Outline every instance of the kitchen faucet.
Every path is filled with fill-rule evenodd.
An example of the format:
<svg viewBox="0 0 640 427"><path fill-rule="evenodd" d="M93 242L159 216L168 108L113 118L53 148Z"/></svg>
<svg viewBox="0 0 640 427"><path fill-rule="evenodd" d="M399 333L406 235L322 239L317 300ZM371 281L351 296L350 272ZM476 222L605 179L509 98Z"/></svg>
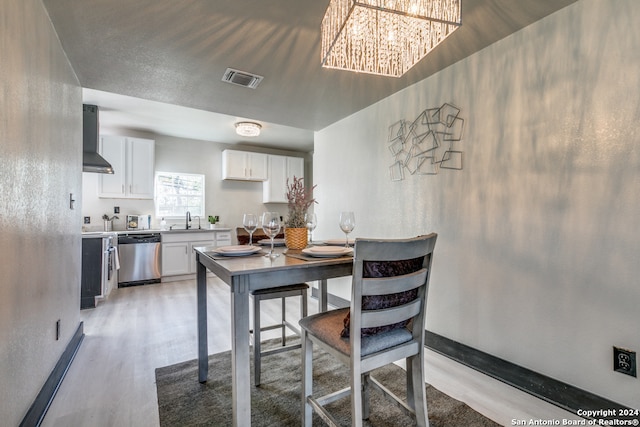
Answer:
<svg viewBox="0 0 640 427"><path fill-rule="evenodd" d="M200 216L195 216L193 217L198 219L198 229L202 229L201 228Z"/></svg>
<svg viewBox="0 0 640 427"><path fill-rule="evenodd" d="M188 210L186 213L186 225L185 229L188 230L190 228L191 216L190 212Z"/></svg>

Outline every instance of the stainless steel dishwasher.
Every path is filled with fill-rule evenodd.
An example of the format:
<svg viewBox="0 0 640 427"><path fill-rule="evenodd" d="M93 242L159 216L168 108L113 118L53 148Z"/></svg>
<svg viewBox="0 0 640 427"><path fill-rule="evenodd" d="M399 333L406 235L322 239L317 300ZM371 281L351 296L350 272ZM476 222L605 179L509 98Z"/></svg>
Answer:
<svg viewBox="0 0 640 427"><path fill-rule="evenodd" d="M161 233L127 233L118 235L118 247L120 262L120 268L118 274L118 287L122 287L140 285L152 283L159 283L161 280Z"/></svg>

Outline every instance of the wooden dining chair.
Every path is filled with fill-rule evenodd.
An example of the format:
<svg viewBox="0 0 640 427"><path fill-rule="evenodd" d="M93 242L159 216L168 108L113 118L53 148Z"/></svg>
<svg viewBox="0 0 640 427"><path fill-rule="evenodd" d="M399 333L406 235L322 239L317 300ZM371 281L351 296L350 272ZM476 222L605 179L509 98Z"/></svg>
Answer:
<svg viewBox="0 0 640 427"><path fill-rule="evenodd" d="M287 345L287 328L291 330L299 336L300 332L299 328L293 323L289 322L286 318L286 298L299 296L301 298L300 303L300 318L306 317L308 312L307 305L308 284L304 283L275 287L257 290L251 292L253 299L253 328L249 331L253 335L254 349L254 384L257 388L261 383L262 357L264 357L286 351L296 349L301 347L301 343ZM260 307L262 300L281 299L281 315L279 323L266 326L261 325ZM270 330L281 329L281 346L262 351L261 333ZM239 244L248 244L249 240L248 233L242 228L238 227L236 230L236 236ZM260 228L258 234L254 233L253 243L257 242L256 237L262 238L266 237Z"/></svg>
<svg viewBox="0 0 640 427"><path fill-rule="evenodd" d="M286 332L287 328L293 331L296 335L300 336L300 330L298 326L286 320L286 298L298 296L301 298L300 305L300 317L303 318L307 316L307 291L309 286L305 283L291 285L257 290L250 293L253 297L254 309L253 329L250 331L253 335L254 340L254 383L256 387L260 385L261 369L261 362L263 357L279 353L285 351L296 349L301 347L300 343L287 345L287 341ZM281 299L281 315L280 322L272 325L265 326L261 326L260 309L260 304L262 300ZM272 348L267 350L262 351L261 336L262 332L274 329L281 329L281 346Z"/></svg>
<svg viewBox="0 0 640 427"><path fill-rule="evenodd" d="M250 238L249 233L242 227L237 227L236 230L237 245L248 245ZM257 228L252 236L252 244L257 245L260 240L264 240L269 239L262 229L263 228ZM273 239L280 239L284 238L284 231L282 231L276 235Z"/></svg>
<svg viewBox="0 0 640 427"><path fill-rule="evenodd" d="M416 417L417 426L429 426L428 419L423 368L424 356L425 315L432 258L437 236L434 232L426 236L400 240L355 239L351 301L350 307L317 314L304 318L299 322L302 329L302 394L303 406L302 421L304 426L311 426L313 410L330 426L339 426L325 405L347 396L351 397L352 426L362 426L362 419L368 419L370 410L368 400L370 386L374 387L395 400L400 406ZM313 396L313 349L314 345L329 353L350 368L350 387L322 396ZM402 359L406 359L406 401L393 394L369 374L372 370Z"/></svg>

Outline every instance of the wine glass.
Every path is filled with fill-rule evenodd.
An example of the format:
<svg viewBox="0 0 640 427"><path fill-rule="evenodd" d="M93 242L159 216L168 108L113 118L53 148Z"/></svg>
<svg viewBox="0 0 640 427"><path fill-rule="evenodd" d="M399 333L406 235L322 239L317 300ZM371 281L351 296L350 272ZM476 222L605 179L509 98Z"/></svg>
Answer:
<svg viewBox="0 0 640 427"><path fill-rule="evenodd" d="M249 245L251 246L252 244L252 235L253 233L256 229L258 225L258 219L256 215L254 214L244 214L243 219L243 226L244 228L250 235Z"/></svg>
<svg viewBox="0 0 640 427"><path fill-rule="evenodd" d="M274 252L274 240L275 236L279 233L281 225L280 224L280 216L278 212L264 212L262 218L262 227L264 232L271 240L271 247L270 251L266 256L274 258L280 255L275 253Z"/></svg>
<svg viewBox="0 0 640 427"><path fill-rule="evenodd" d="M306 213L305 216L305 220L306 226L309 231L310 236L309 243L311 244L313 243L313 239L312 234L317 225L317 218L315 213Z"/></svg>
<svg viewBox="0 0 640 427"><path fill-rule="evenodd" d="M344 247L349 248L348 234L355 228L355 216L353 212L349 211L341 212L340 217L339 223L340 227L345 234L346 238L346 243Z"/></svg>

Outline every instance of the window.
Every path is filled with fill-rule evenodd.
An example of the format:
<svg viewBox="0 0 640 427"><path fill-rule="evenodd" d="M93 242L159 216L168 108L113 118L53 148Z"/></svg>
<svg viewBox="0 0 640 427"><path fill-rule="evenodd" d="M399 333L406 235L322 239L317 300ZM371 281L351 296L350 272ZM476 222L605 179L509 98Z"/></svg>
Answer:
<svg viewBox="0 0 640 427"><path fill-rule="evenodd" d="M205 175L195 174L164 172L156 172L155 177L155 204L157 217L184 217L188 210L192 216L197 216L204 217L205 195Z"/></svg>

